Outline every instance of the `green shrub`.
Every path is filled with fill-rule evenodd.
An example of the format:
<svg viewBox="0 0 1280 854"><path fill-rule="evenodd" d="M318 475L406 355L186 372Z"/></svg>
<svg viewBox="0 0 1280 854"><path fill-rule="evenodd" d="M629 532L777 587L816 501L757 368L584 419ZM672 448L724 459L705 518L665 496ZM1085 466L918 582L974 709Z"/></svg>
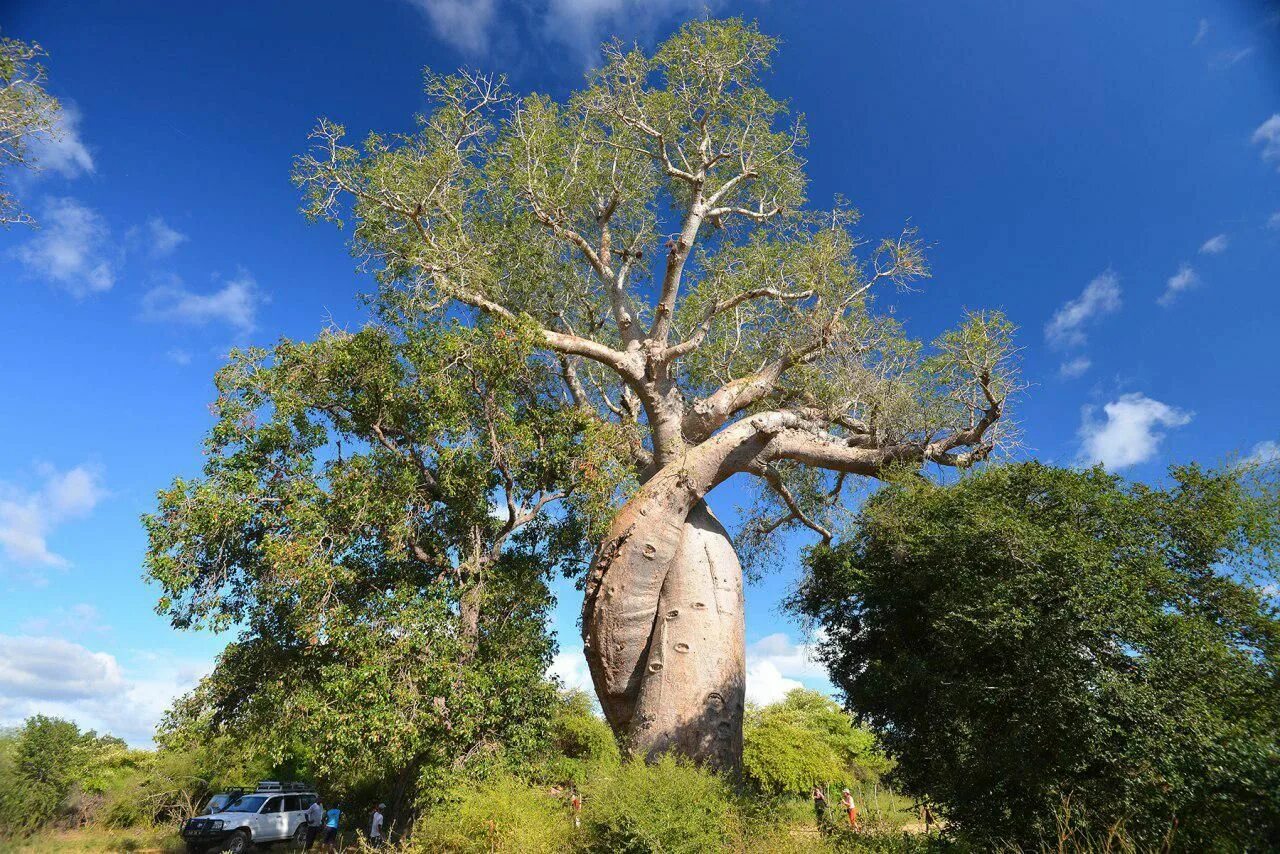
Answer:
<svg viewBox="0 0 1280 854"><path fill-rule="evenodd" d="M675 854L726 850L730 838L732 806L730 789L720 777L668 756L653 765L630 761L589 781L584 794L583 818L589 832L590 850L618 854Z"/></svg>
<svg viewBox="0 0 1280 854"><path fill-rule="evenodd" d="M518 852L522 854L557 854L574 850L574 831L567 802L544 789L533 787L512 776L502 775L481 783L470 784L445 793L441 801L417 821L412 838L411 850L439 854L488 854L492 852Z"/></svg>

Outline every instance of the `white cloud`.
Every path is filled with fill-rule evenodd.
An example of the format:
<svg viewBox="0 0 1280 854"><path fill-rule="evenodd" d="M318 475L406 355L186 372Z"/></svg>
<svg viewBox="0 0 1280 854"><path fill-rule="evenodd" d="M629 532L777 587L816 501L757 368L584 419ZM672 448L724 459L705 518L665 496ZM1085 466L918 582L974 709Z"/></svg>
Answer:
<svg viewBox="0 0 1280 854"><path fill-rule="evenodd" d="M64 104L56 125L56 133L52 136L41 136L32 142L30 149L33 160L39 169L52 171L66 178L75 178L82 174L91 174L96 170L92 155L81 139L79 133L79 126L82 117L77 107L72 104Z"/></svg>
<svg viewBox="0 0 1280 854"><path fill-rule="evenodd" d="M16 725L35 713L71 719L82 727L121 736L133 746L144 747L150 745L156 725L177 696L191 689L210 668L208 661L182 660L150 652L136 653L134 667L122 667L116 657L55 636L0 636L0 726Z"/></svg>
<svg viewBox="0 0 1280 854"><path fill-rule="evenodd" d="M474 54L482 53L488 48L490 30L495 18L496 0L408 0L411 4L424 13L438 36L460 50Z"/></svg>
<svg viewBox="0 0 1280 854"><path fill-rule="evenodd" d="M1280 113L1276 113L1260 125L1252 135L1252 143L1262 146L1261 155L1264 161L1277 163L1277 168L1280 169Z"/></svg>
<svg viewBox="0 0 1280 854"><path fill-rule="evenodd" d="M1210 238L1203 243L1199 250L1200 254L1208 254L1215 255L1223 253L1229 247L1229 237L1225 234L1219 234Z"/></svg>
<svg viewBox="0 0 1280 854"><path fill-rule="evenodd" d="M1057 310L1045 328L1046 341L1057 347L1080 346L1087 342L1083 327L1091 318L1116 312L1121 306L1121 292L1118 275L1108 269L1093 279L1078 297L1069 301Z"/></svg>
<svg viewBox="0 0 1280 854"><path fill-rule="evenodd" d="M25 266L28 272L66 290L78 298L112 289L116 280L116 254L110 248L110 232L101 215L71 198L50 198L44 204L40 231L13 251L14 256Z"/></svg>
<svg viewBox="0 0 1280 854"><path fill-rule="evenodd" d="M1272 440L1265 440L1254 445L1250 452L1241 462L1245 465L1266 465L1280 461L1280 442Z"/></svg>
<svg viewBox="0 0 1280 854"><path fill-rule="evenodd" d="M166 358L177 365L184 366L189 365L192 360L192 355L188 351L181 348L173 348L166 352Z"/></svg>
<svg viewBox="0 0 1280 854"><path fill-rule="evenodd" d="M1206 18L1201 18L1198 23L1196 34L1192 42L1193 46L1200 44L1207 35L1210 29L1210 23Z"/></svg>
<svg viewBox="0 0 1280 854"><path fill-rule="evenodd" d="M1270 216L1267 221L1267 228L1273 230L1280 231L1280 211L1277 211Z"/></svg>
<svg viewBox="0 0 1280 854"><path fill-rule="evenodd" d="M1201 282L1198 275L1190 265L1183 263L1175 274L1168 279L1164 293L1156 301L1162 306L1167 307L1173 304L1181 293L1198 286Z"/></svg>
<svg viewBox="0 0 1280 854"><path fill-rule="evenodd" d="M567 690L581 689L594 698L595 694L594 688L584 654L580 648L576 648L571 651L561 651L554 656L548 672L549 677L559 680Z"/></svg>
<svg viewBox="0 0 1280 854"><path fill-rule="evenodd" d="M762 705L780 701L792 689L808 686L831 694L832 689L824 667L815 659L813 643L794 643L785 633L775 633L764 637L749 645L746 653L747 675L746 693L748 701ZM822 638L819 631L817 639Z"/></svg>
<svg viewBox="0 0 1280 854"><path fill-rule="evenodd" d="M1242 61L1252 55L1256 51L1252 45L1247 47L1230 50L1219 52L1211 64L1219 68L1228 68Z"/></svg>
<svg viewBox="0 0 1280 854"><path fill-rule="evenodd" d="M586 64L593 64L597 57L600 45L605 39L614 35L629 39L649 36L668 21L701 14L720 3L711 0L548 0L545 14L544 31L551 38L577 51Z"/></svg>
<svg viewBox="0 0 1280 854"><path fill-rule="evenodd" d="M46 700L77 700L108 697L123 690L123 680L115 657L105 653L95 653L78 644L52 637L0 636L0 697L10 701L19 698L35 701Z"/></svg>
<svg viewBox="0 0 1280 854"><path fill-rule="evenodd" d="M242 271L237 277L224 283L222 287L210 293L203 294L186 289L179 279L174 278L171 284L154 288L145 294L143 300L143 317L149 320L173 322L201 326L214 322L227 324L242 333L252 332L256 325L256 312L263 299L255 281L248 273Z"/></svg>
<svg viewBox="0 0 1280 854"><path fill-rule="evenodd" d="M0 548L8 559L16 564L26 566L38 565L58 567L67 565L67 561L50 550L47 540L60 524L89 514L105 495L97 473L84 466L80 466L61 473L50 467L42 467L43 484L33 491L0 482Z"/></svg>
<svg viewBox="0 0 1280 854"><path fill-rule="evenodd" d="M1129 393L1103 406L1104 420L1095 419L1093 407L1084 407L1079 435L1082 443L1079 458L1084 463L1100 463L1109 470L1116 470L1146 461L1155 455L1165 435L1164 429L1182 426L1191 421L1193 414L1137 393Z"/></svg>
<svg viewBox="0 0 1280 854"><path fill-rule="evenodd" d="M746 698L748 702L763 706L778 702L785 698L788 693L794 689L804 687L801 682L784 676L772 662L764 661L747 667Z"/></svg>
<svg viewBox="0 0 1280 854"><path fill-rule="evenodd" d="M188 240L188 236L172 228L161 217L153 217L147 221L146 234L148 245L148 253L154 258L164 257L172 253L179 246Z"/></svg>
<svg viewBox="0 0 1280 854"><path fill-rule="evenodd" d="M1073 379L1081 376L1088 371L1092 364L1091 358L1080 356L1062 363L1059 368L1059 376L1063 379Z"/></svg>

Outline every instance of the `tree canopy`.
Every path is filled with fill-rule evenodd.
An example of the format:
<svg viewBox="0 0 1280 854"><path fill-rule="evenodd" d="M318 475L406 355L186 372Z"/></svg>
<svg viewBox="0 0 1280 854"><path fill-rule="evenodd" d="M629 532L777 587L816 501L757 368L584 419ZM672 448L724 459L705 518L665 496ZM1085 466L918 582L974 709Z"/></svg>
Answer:
<svg viewBox="0 0 1280 854"><path fill-rule="evenodd" d="M283 341L271 351L238 352L216 378L219 392L202 476L179 480L159 495L159 509L145 519L150 537L147 573L165 591L158 607L178 627L238 628L240 635L219 658L216 670L176 709L169 739L188 733L244 732L275 761L293 761L341 792L378 785L410 798L424 775L447 773L505 748L518 749L546 725L554 692L543 676L553 648L545 627L550 572L580 565L619 476L609 447L618 440L573 409L546 404L547 372L531 359L520 330L501 322L478 327L442 326L391 333L375 325L353 333L331 330L312 343Z"/></svg>
<svg viewBox="0 0 1280 854"><path fill-rule="evenodd" d="M1176 467L1164 489L1126 483L1100 470L1070 471L1031 463L987 469L948 487L910 479L879 492L861 510L857 533L834 548L818 548L809 557L810 573L792 604L826 628L818 653L851 706L876 728L897 765L892 777L910 793L940 805L955 828L973 838L1035 845L1056 835L1064 804L1085 829L1102 834L1120 825L1142 846L1159 846L1169 833L1180 850L1262 850L1280 842L1280 611L1259 582L1274 584L1280 521L1275 484L1256 470Z"/></svg>
<svg viewBox="0 0 1280 854"><path fill-rule="evenodd" d="M630 460L643 479L732 423L756 414L760 423L741 433L777 436L770 453L741 458L737 467L762 478L764 507L752 531L758 536L803 523L828 537L825 515L845 482L840 473L823 480L820 471L873 475L898 460L964 465L988 455L998 439L1005 401L1013 388L1011 327L1000 314L974 313L927 351L887 315L873 310L875 288L910 285L929 275L923 244L912 228L870 245L856 233L859 214L840 199L830 209L807 208L804 120L761 86L777 42L740 20L692 21L650 55L614 41L584 88L561 103L543 95L514 96L501 76L426 74L426 93L432 106L411 134L371 134L358 146L347 143L343 126L323 119L313 134L315 149L297 161L295 173L312 218L354 222L352 250L379 279L381 311L406 323L427 324L461 314L522 319L537 347L557 359L564 398L603 421L628 427Z"/></svg>
<svg viewBox="0 0 1280 854"><path fill-rule="evenodd" d="M38 45L0 36L0 224L31 223L31 217L23 210L7 186L6 173L15 167L33 167L30 157L30 143L33 139L52 138L59 132L56 123L61 108L59 103L45 91L46 72L39 62L45 51Z"/></svg>

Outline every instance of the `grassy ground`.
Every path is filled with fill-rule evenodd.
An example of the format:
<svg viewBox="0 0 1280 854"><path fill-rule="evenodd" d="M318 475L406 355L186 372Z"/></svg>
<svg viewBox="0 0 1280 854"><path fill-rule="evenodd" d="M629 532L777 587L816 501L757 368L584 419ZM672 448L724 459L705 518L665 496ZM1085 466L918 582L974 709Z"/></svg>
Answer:
<svg viewBox="0 0 1280 854"><path fill-rule="evenodd" d="M93 827L74 830L48 831L20 840L0 840L0 851L4 854L26 854L30 852L58 852L68 854L75 852L159 852L163 854L185 854L185 849L180 838L172 828L154 828L119 830Z"/></svg>

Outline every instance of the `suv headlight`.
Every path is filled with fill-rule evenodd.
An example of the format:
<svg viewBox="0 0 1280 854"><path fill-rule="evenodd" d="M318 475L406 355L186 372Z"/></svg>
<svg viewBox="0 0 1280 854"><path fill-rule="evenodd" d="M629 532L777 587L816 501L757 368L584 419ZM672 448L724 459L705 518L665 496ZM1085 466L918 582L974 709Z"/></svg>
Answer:
<svg viewBox="0 0 1280 854"><path fill-rule="evenodd" d="M224 822L221 820L212 820L212 829L216 831L221 831L224 827Z"/></svg>

